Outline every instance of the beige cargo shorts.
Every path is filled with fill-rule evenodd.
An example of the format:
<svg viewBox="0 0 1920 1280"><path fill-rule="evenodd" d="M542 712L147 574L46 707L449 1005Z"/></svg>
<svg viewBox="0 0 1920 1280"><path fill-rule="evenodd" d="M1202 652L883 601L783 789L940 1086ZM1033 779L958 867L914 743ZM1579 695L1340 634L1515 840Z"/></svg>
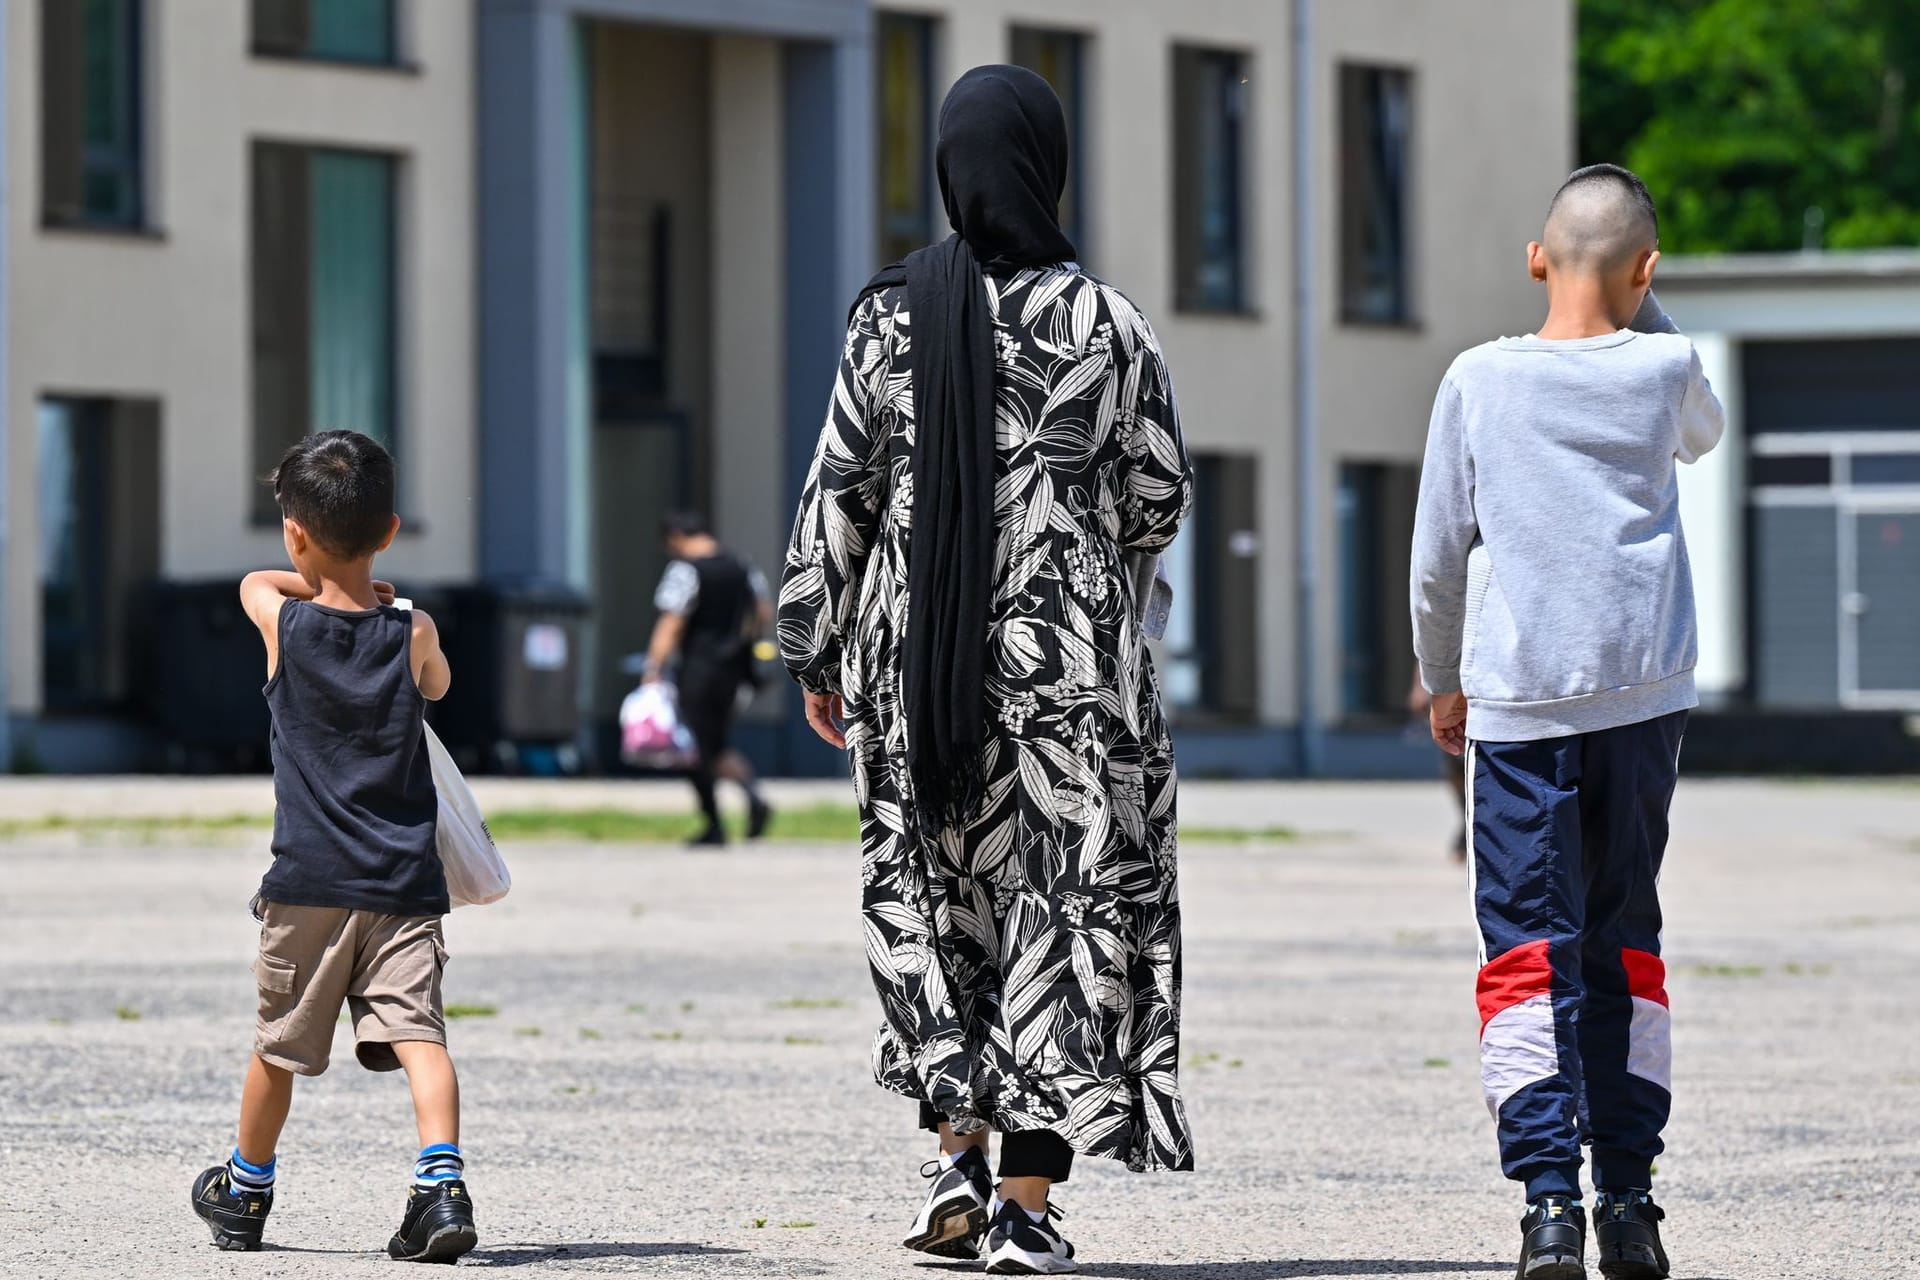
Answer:
<svg viewBox="0 0 1920 1280"><path fill-rule="evenodd" d="M390 1045L414 1040L445 1045L442 975L446 957L440 916L398 916L334 907L294 906L263 901L257 904L262 925L254 971L259 994L254 1051L264 1061L302 1075L317 1076L326 1070L343 1002L351 1015L359 1063L371 1071L391 1071L401 1066Z"/></svg>

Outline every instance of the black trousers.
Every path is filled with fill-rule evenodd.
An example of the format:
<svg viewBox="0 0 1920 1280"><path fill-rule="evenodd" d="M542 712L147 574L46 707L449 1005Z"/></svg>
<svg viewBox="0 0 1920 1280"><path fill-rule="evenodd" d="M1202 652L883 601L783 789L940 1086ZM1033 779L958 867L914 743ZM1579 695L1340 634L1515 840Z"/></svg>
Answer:
<svg viewBox="0 0 1920 1280"><path fill-rule="evenodd" d="M702 811L709 823L716 827L720 822L715 786L714 767L727 748L740 680L737 671L719 668L712 664L688 661L681 672L678 690L680 716L696 741L699 759L689 771L689 779L695 791Z"/></svg>
<svg viewBox="0 0 1920 1280"><path fill-rule="evenodd" d="M1002 1132L999 1177L1039 1177L1061 1184L1069 1180L1075 1152L1060 1135L1051 1130L1024 1130ZM920 1103L920 1128L936 1133L944 1118L927 1103Z"/></svg>

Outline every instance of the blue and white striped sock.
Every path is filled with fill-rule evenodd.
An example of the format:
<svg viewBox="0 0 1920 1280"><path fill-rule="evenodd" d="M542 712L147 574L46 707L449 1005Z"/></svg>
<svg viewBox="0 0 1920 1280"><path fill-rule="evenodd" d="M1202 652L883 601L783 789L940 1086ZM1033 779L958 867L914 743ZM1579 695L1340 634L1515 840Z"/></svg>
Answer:
<svg viewBox="0 0 1920 1280"><path fill-rule="evenodd" d="M455 1144L433 1144L422 1149L416 1162L414 1172L414 1186L421 1190L431 1190L446 1182L461 1179L464 1171L464 1161L460 1149Z"/></svg>
<svg viewBox="0 0 1920 1280"><path fill-rule="evenodd" d="M273 1190L275 1180L277 1157L271 1158L263 1165L254 1165L244 1159L236 1146L233 1151L227 1166L231 1194L238 1196L248 1194L266 1194Z"/></svg>

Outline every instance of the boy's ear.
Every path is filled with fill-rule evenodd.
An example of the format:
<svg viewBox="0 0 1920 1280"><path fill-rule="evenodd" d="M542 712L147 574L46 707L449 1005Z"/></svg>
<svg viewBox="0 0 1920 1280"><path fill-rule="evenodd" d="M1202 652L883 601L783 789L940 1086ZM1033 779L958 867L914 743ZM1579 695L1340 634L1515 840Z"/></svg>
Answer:
<svg viewBox="0 0 1920 1280"><path fill-rule="evenodd" d="M1530 241L1527 247L1527 266L1530 277L1537 282L1545 283L1547 277L1547 263L1543 245L1538 241Z"/></svg>
<svg viewBox="0 0 1920 1280"><path fill-rule="evenodd" d="M1652 283L1656 265L1661 256L1659 249L1653 249L1642 260L1635 276L1633 283L1635 288L1649 288Z"/></svg>
<svg viewBox="0 0 1920 1280"><path fill-rule="evenodd" d="M390 526L385 537L379 545L376 553L385 552L391 545L401 525L401 518L396 514L391 517Z"/></svg>
<svg viewBox="0 0 1920 1280"><path fill-rule="evenodd" d="M309 543L309 536L300 522L292 518L283 518L283 529L286 542L291 550L304 553Z"/></svg>

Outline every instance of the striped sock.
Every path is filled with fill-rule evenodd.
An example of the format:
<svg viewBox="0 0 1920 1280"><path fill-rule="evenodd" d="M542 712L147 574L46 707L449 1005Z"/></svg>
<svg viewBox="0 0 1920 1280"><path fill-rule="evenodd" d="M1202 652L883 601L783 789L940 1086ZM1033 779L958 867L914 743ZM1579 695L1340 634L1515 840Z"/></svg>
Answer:
<svg viewBox="0 0 1920 1280"><path fill-rule="evenodd" d="M431 1190L445 1182L461 1179L464 1171L464 1160L459 1148L453 1144L433 1144L422 1149L416 1162L414 1172L414 1186L421 1190Z"/></svg>
<svg viewBox="0 0 1920 1280"><path fill-rule="evenodd" d="M236 1196L248 1194L266 1194L273 1190L278 1156L271 1158L263 1165L254 1165L245 1160L236 1146L227 1164L230 1192Z"/></svg>

